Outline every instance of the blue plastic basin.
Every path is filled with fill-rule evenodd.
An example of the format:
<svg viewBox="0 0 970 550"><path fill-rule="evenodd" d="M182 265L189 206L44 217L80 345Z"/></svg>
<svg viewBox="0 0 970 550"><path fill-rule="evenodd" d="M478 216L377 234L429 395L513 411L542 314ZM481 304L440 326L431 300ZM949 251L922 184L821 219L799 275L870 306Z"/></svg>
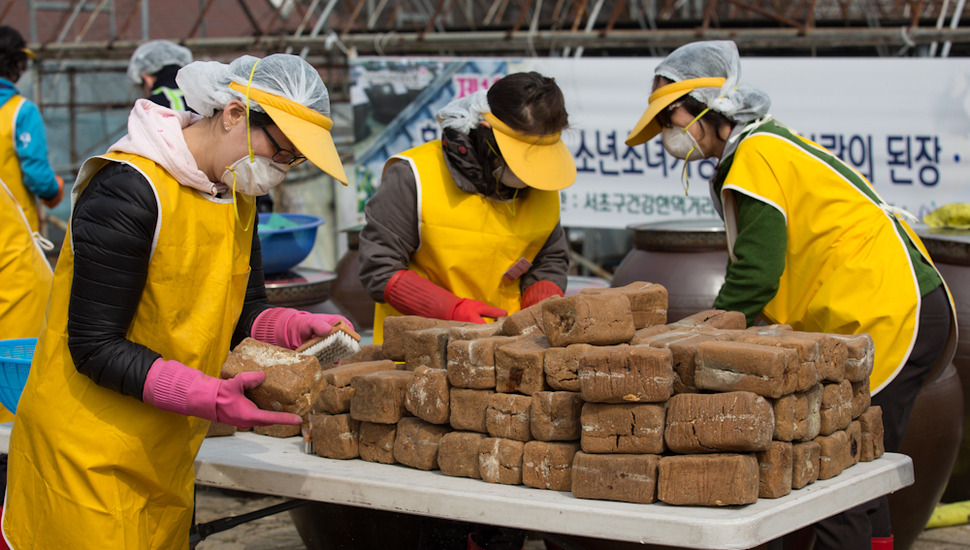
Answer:
<svg viewBox="0 0 970 550"><path fill-rule="evenodd" d="M269 221L270 213L258 213L260 225L258 233L262 250L263 271L267 274L271 274L284 272L296 266L308 256L314 245L318 227L326 222L323 218L305 214L275 213L298 225L277 229L268 229L265 225Z"/></svg>

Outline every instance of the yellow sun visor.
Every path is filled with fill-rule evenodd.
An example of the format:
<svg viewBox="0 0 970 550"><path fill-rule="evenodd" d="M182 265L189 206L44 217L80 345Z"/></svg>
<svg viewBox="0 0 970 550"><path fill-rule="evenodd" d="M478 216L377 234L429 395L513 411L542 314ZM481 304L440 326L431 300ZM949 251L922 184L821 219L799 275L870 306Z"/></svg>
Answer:
<svg viewBox="0 0 970 550"><path fill-rule="evenodd" d="M720 87L725 83L725 78L715 77L705 77L674 82L658 88L649 96L647 109L628 136L625 142L628 146L635 146L647 142L661 132L662 128L655 117L670 105L694 89L708 87Z"/></svg>
<svg viewBox="0 0 970 550"><path fill-rule="evenodd" d="M340 181L343 185L347 185L347 177L335 146L331 133L333 123L330 118L305 106L286 98L254 88L248 87L248 96L262 107L284 134L309 161L331 176ZM247 95L247 86L230 81L229 87Z"/></svg>
<svg viewBox="0 0 970 550"><path fill-rule="evenodd" d="M513 173L530 187L542 190L553 191L567 188L575 182L577 172L574 157L561 139L561 133L546 135L530 135L514 130L491 113L483 113L484 120L490 124L501 154Z"/></svg>

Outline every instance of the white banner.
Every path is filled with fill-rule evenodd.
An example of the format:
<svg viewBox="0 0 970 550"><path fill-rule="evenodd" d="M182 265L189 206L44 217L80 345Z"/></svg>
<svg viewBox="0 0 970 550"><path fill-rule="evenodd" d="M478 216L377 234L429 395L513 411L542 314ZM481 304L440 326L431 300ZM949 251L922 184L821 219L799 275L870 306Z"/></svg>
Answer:
<svg viewBox="0 0 970 550"><path fill-rule="evenodd" d="M345 193L341 211L341 228L363 224L363 205L378 185L383 164L388 157L441 135L432 114L451 100L486 86L508 73L533 70L556 79L565 96L571 128L563 134L578 167L577 183L562 192L562 223L571 227L624 228L631 224L690 218L717 219L707 185L717 159L688 163L689 194L682 187L683 162L665 154L659 138L633 149L622 143L646 107L658 58L579 58L473 59L359 58L352 61L352 91L357 139L356 196ZM970 202L970 170L962 163L970 161L970 60L954 58L742 58L742 82L766 91L772 99L771 115L800 134L823 145L867 177L886 200L920 217L939 206L951 202Z"/></svg>

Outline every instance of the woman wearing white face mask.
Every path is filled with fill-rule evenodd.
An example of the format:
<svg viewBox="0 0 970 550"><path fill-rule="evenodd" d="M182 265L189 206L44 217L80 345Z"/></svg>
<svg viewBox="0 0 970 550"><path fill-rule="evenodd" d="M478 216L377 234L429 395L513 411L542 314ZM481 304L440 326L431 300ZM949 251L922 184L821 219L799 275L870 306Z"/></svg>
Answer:
<svg viewBox="0 0 970 550"><path fill-rule="evenodd" d="M718 168L710 183L712 199L725 222L731 263L713 307L744 312L750 325L760 322L787 324L800 331L871 335L875 345L875 365L869 382L873 405L882 406L886 451L897 451L913 404L923 380L949 363L955 345L956 320L949 292L920 241L898 211L886 204L863 176L821 146L799 136L767 114L770 101L764 93L740 84L740 59L735 43L726 41L692 43L678 48L658 65L648 107L626 141L630 146L644 143L663 131L664 147L677 158L718 158ZM816 525L816 549L893 548L887 502L884 497Z"/></svg>
<svg viewBox="0 0 970 550"><path fill-rule="evenodd" d="M225 381L218 374L230 348L247 336L292 349L314 336L328 334L342 318L268 306L255 225L255 196L280 183L289 166L306 159L342 182L346 179L331 137L328 92L315 69L295 55L271 55L261 60L247 55L228 64L199 62L184 66L178 77L187 102L199 115L174 111L140 99L129 116L129 133L102 155L86 160L74 186L70 230L57 263L46 322L36 348L30 378L20 400L10 445L10 479L2 523L4 538L16 548L187 548L193 507L194 459L211 420L240 426L301 423L300 416L259 410L243 393L262 382L264 373L246 373Z"/></svg>

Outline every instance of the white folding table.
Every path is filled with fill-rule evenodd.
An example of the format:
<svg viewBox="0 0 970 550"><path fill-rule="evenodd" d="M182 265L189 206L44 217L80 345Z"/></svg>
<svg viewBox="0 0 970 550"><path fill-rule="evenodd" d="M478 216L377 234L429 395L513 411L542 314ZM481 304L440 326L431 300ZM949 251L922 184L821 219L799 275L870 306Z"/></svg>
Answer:
<svg viewBox="0 0 970 550"><path fill-rule="evenodd" d="M836 477L814 483L778 499L760 499L752 505L733 507L687 507L662 504L637 504L575 498L571 493L489 483L479 480L446 476L438 472L354 460L334 460L304 453L302 437L281 439L240 431L232 436L206 438L195 462L197 484L284 497L348 505L554 533L691 548L712 549L748 549L761 545L843 510L910 485L914 480L912 460L908 456L888 452L877 460L852 466ZM0 451L6 452L11 425L0 423Z"/></svg>

